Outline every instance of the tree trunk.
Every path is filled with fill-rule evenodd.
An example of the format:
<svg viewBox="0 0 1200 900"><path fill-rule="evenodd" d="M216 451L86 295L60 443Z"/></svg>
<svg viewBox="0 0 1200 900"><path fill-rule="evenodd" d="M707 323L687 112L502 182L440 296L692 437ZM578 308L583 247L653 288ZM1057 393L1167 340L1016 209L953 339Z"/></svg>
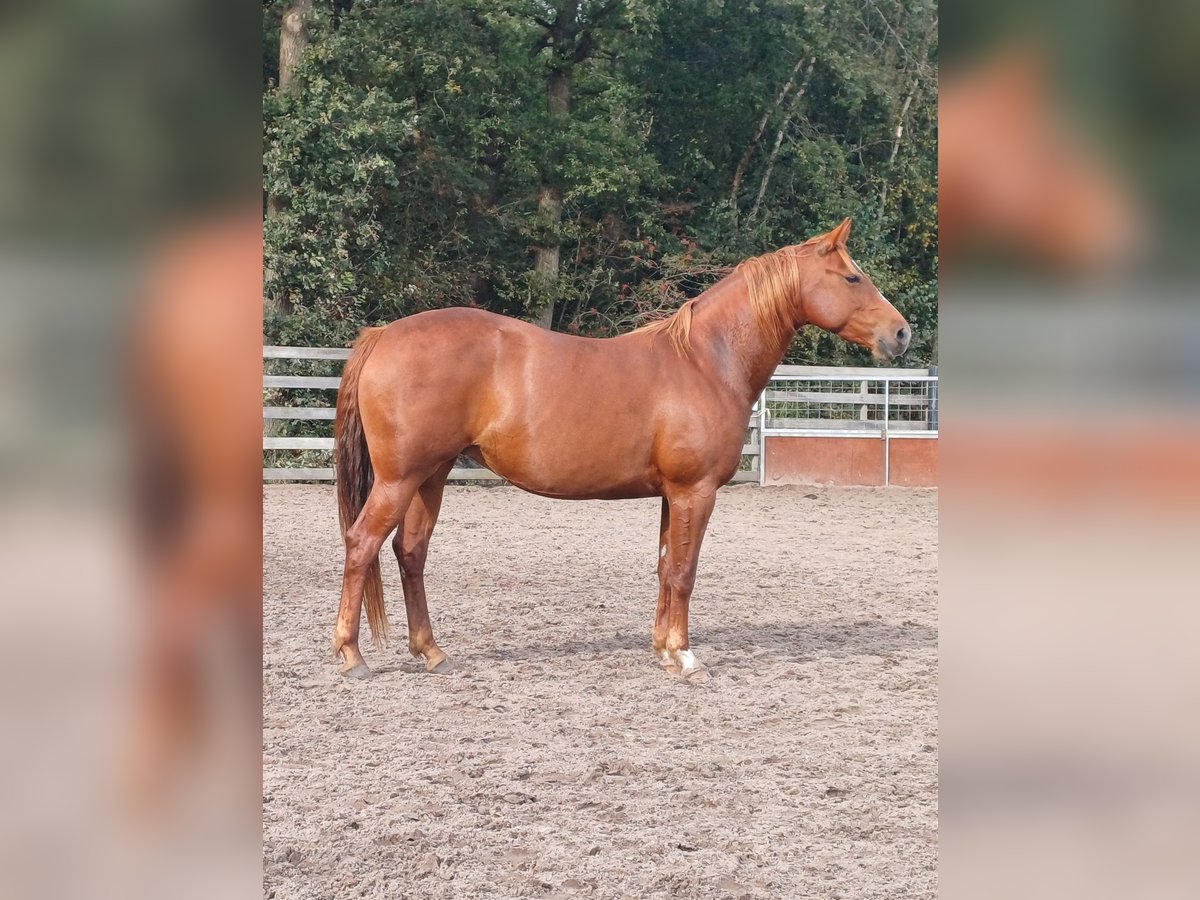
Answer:
<svg viewBox="0 0 1200 900"><path fill-rule="evenodd" d="M729 203L732 214L734 229L738 226L739 207L738 200L740 189L747 168L761 140L771 116L781 105L792 89L796 76L802 67L805 60L801 57L790 72L789 76L772 103L764 112L759 122L752 139L745 149L735 169L731 187Z"/></svg>
<svg viewBox="0 0 1200 900"><path fill-rule="evenodd" d="M777 132L759 187L755 200L746 221L753 221L756 217L766 193L781 147L784 138L794 116L798 110L801 102L806 93L809 82L815 63L815 55L809 58L802 82L793 96L783 120Z"/></svg>
<svg viewBox="0 0 1200 900"><path fill-rule="evenodd" d="M277 89L289 93L295 90L294 74L300 59L309 42L309 36L305 22L305 18L312 8L312 0L295 0L284 12L281 21L279 55L279 80ZM277 291L272 289L274 274L268 259L264 261L264 307L268 312L290 313L288 301ZM270 419L264 421L264 436L280 437L286 434L286 424L284 420ZM278 216L283 207L283 199L270 193L267 198L266 211L268 219Z"/></svg>
<svg viewBox="0 0 1200 900"><path fill-rule="evenodd" d="M937 20L935 16L928 24L921 38L917 54L913 61L913 72L908 91L897 115L892 146L882 180L877 217L877 221L882 222L885 214L886 203L890 185L890 177L902 143L907 116L912 103L921 85L922 74L927 62L926 57L937 33Z"/></svg>
<svg viewBox="0 0 1200 900"><path fill-rule="evenodd" d="M305 19L313 6L313 0L295 0L284 12L281 19L279 50L279 79L277 90L291 94L295 89L294 74L304 50L310 41ZM268 263L264 269L265 302L269 310L286 312L286 301L270 291L269 287L273 279L273 273ZM283 207L284 200L275 194L268 194L265 212L268 219L278 216Z"/></svg>
<svg viewBox="0 0 1200 900"><path fill-rule="evenodd" d="M884 215L889 186L889 177L899 151L904 131L904 123L915 94L918 80L914 79L903 103L897 119L893 142L888 161L884 171L883 183L881 187L877 220L882 221Z"/></svg>
<svg viewBox="0 0 1200 900"><path fill-rule="evenodd" d="M306 25L305 19L312 8L313 0L295 0L282 14L280 33L279 64L279 78L278 89L285 92L291 90L295 70L303 52L309 42L309 36Z"/></svg>
<svg viewBox="0 0 1200 900"><path fill-rule="evenodd" d="M295 90L294 74L300 59L309 42L309 35L305 20L313 5L313 0L295 0L284 12L281 19L279 47L279 78L277 89L288 94ZM282 207L282 199L274 195L269 195L267 201L267 217L271 218L278 214Z"/></svg>
<svg viewBox="0 0 1200 900"><path fill-rule="evenodd" d="M562 217L563 198L561 186L556 183L555 173L550 173L538 189L537 200L539 218L548 238L544 244L536 247L534 266L537 282L551 299L540 313L537 322L541 327L548 329L552 328L554 312L554 290L559 276L561 243L558 233ZM548 87L548 101L553 127L566 128L570 105L571 83L569 69L555 69L550 76Z"/></svg>

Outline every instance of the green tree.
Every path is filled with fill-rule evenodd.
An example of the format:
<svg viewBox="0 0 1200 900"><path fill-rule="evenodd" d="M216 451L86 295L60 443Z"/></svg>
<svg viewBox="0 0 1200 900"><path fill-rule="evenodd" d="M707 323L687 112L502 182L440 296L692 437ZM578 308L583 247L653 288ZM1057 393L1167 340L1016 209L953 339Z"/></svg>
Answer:
<svg viewBox="0 0 1200 900"><path fill-rule="evenodd" d="M856 256L917 329L910 360L932 362L936 346L936 8L932 0L538 0L315 3L305 19L307 40L288 90L279 89L280 21L295 1L264 4L265 193L276 198L266 226L267 262L280 303L266 323L268 339L294 343L345 342L362 326L445 305L477 305L581 334L613 334L694 296L741 259L799 241L851 214ZM862 363L864 354L822 334L804 332L793 347L792 360Z"/></svg>

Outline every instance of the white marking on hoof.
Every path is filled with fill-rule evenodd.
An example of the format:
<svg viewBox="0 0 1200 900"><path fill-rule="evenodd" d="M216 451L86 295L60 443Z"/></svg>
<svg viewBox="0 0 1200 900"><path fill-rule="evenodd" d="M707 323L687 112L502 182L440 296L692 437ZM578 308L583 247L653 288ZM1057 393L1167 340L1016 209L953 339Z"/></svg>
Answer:
<svg viewBox="0 0 1200 900"><path fill-rule="evenodd" d="M681 669L684 675L700 667L693 653L689 650L678 650L675 657L676 663Z"/></svg>
<svg viewBox="0 0 1200 900"><path fill-rule="evenodd" d="M669 650L663 649L660 653L661 662L665 665L673 665L672 655Z"/></svg>

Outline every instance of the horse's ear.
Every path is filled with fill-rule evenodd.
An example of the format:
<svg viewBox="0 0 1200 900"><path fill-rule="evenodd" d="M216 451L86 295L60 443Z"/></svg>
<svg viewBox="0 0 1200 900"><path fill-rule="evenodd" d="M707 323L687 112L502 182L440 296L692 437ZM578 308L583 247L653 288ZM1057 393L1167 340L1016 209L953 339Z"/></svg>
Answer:
<svg viewBox="0 0 1200 900"><path fill-rule="evenodd" d="M841 223L825 235L821 243L821 252L826 253L831 252L836 249L845 247L849 235L851 223L851 217L846 217Z"/></svg>

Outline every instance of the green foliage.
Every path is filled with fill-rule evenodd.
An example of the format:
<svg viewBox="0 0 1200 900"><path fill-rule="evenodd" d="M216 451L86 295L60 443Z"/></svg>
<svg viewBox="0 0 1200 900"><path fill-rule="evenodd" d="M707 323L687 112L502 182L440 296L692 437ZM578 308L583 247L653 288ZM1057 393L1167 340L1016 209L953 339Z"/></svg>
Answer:
<svg viewBox="0 0 1200 900"><path fill-rule="evenodd" d="M744 3L698 0L581 4L588 42L570 55L547 46L543 23L561 3L450 0L355 4L335 17L332 4L317 0L309 25L312 41L297 73L298 89L285 96L273 88L280 2L264 3L264 189L275 198L266 226L270 342L344 344L359 327L446 305L478 305L511 315L532 316L553 301L556 328L582 334L607 335L693 296L743 258L796 242L854 215L852 247L859 262L916 327L911 365L935 361L937 316L936 11L931 0L758 0ZM838 340L806 328L792 349L792 361L861 363L866 357ZM566 119L549 114L546 89L552 70L571 69L571 106ZM534 246L560 245L560 278L550 288L532 276ZM538 217L538 190L556 184L563 196L562 224L549 225ZM732 208L733 176L745 154L748 162ZM775 99L793 71L795 86L778 107Z"/></svg>

